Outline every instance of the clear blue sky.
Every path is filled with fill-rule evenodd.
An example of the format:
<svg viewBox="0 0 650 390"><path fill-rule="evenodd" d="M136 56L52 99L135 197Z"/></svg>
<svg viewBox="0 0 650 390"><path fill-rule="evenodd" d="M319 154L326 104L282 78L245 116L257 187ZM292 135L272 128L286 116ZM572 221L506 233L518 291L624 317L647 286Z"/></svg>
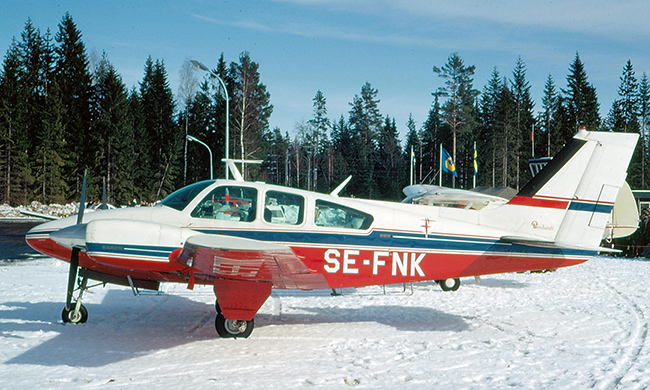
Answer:
<svg viewBox="0 0 650 390"><path fill-rule="evenodd" d="M0 28L0 48L4 57L13 36L18 40L28 17L43 33L49 28L54 34L64 13L69 11L80 30L89 54L106 52L129 88L142 80L144 64L148 56L164 60L173 92L178 90L180 69L185 59L196 59L213 68L222 52L228 62L237 61L241 52L248 51L252 59L260 64L261 79L270 93L274 110L269 124L293 135L296 122L311 119L314 94L320 89L326 95L329 119L336 120L342 115L348 116L349 104L366 81L379 91L381 113L395 118L400 131L403 135L410 112L420 128L432 103L432 94L443 82L432 71L432 66L443 66L451 52L458 52L467 65L476 65L474 87L482 91L495 66L502 76L511 77L517 58L521 56L527 67L527 76L537 111L541 110L541 96L548 73L552 75L558 88L565 88L568 70L577 50L585 66L589 81L596 87L602 115L606 115L616 97L622 69L628 59L632 61L638 80L644 71L650 74L650 4L647 0L537 1L515 0L489 1L362 0L194 1L139 1L3 0Z"/></svg>

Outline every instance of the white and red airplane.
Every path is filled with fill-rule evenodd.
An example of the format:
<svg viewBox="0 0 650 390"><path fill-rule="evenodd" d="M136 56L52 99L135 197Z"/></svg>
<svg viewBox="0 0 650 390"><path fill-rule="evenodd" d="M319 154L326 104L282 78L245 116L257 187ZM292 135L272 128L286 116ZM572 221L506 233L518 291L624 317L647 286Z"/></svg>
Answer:
<svg viewBox="0 0 650 390"><path fill-rule="evenodd" d="M559 268L583 263L602 250L600 243L619 190L623 185L638 135L621 133L589 132L581 130L553 160L507 203L481 209L432 206L338 197L339 188L329 195L257 182L247 182L234 170L234 180L201 181L176 191L154 207L113 209L47 222L32 229L26 235L27 243L39 252L71 262L66 305L62 314L64 322L86 322L88 313L80 301L89 279L141 288L158 289L160 282L213 285L217 300L216 330L223 337L249 337L254 325L254 316L274 289L331 289L435 280L450 288L457 288L459 278L490 274Z"/></svg>

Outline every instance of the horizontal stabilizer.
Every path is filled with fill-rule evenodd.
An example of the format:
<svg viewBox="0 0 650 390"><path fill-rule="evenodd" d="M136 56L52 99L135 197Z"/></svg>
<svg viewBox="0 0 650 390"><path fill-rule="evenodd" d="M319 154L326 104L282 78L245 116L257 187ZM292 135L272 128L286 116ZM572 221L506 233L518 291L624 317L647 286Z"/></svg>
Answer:
<svg viewBox="0 0 650 390"><path fill-rule="evenodd" d="M514 236L504 236L500 238L500 240L507 243L523 245L532 247L547 248L579 250L600 252L617 253L621 252L620 250L596 246L592 247L565 244L528 237Z"/></svg>

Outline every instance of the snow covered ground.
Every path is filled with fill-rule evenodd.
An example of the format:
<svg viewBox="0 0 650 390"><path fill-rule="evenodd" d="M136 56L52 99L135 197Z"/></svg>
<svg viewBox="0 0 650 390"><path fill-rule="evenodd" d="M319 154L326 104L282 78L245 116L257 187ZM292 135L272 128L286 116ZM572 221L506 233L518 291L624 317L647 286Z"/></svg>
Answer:
<svg viewBox="0 0 650 390"><path fill-rule="evenodd" d="M548 274L509 274L483 277L480 284L466 278L458 292L444 292L434 283L415 284L412 295L396 287L388 287L386 296L380 287L344 291L342 296L330 296L329 291L303 292L275 290L256 318L256 327L250 339L219 339L214 329L214 295L209 287L200 286L192 292L179 285L164 285L162 294L133 295L130 289L112 286L96 288L84 298L90 317L85 325L63 325L61 319L68 264L48 258L0 264L0 382L3 389L49 388L121 388L128 387L167 388L347 388L421 389L425 388L468 389L496 388L609 389L642 389L650 387L650 341L648 335L650 312L650 287L647 281L650 263L637 260L596 257L587 263Z"/></svg>
<svg viewBox="0 0 650 390"><path fill-rule="evenodd" d="M78 210L78 204L74 203L64 204L66 205L54 204L45 205L37 201L33 201L27 206L12 207L7 204L0 204L0 219L10 218L14 219L18 219L22 218L27 219L32 217L21 214L19 210L21 209L32 212L58 217L67 217L74 214L77 214Z"/></svg>

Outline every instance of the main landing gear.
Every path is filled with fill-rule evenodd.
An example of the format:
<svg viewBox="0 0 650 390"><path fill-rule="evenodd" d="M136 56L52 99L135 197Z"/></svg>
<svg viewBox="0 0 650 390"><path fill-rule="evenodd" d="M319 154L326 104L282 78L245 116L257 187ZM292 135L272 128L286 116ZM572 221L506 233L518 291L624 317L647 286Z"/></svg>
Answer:
<svg viewBox="0 0 650 390"><path fill-rule="evenodd" d="M436 280L436 283L438 283L443 291L455 291L459 288L461 283L459 278L447 278L449 279L440 280Z"/></svg>
<svg viewBox="0 0 650 390"><path fill-rule="evenodd" d="M227 319L222 313L218 303L216 305L217 314L215 320L215 327L217 332L221 338L248 338L252 333L254 326L254 319L249 321L243 320L235 320Z"/></svg>

